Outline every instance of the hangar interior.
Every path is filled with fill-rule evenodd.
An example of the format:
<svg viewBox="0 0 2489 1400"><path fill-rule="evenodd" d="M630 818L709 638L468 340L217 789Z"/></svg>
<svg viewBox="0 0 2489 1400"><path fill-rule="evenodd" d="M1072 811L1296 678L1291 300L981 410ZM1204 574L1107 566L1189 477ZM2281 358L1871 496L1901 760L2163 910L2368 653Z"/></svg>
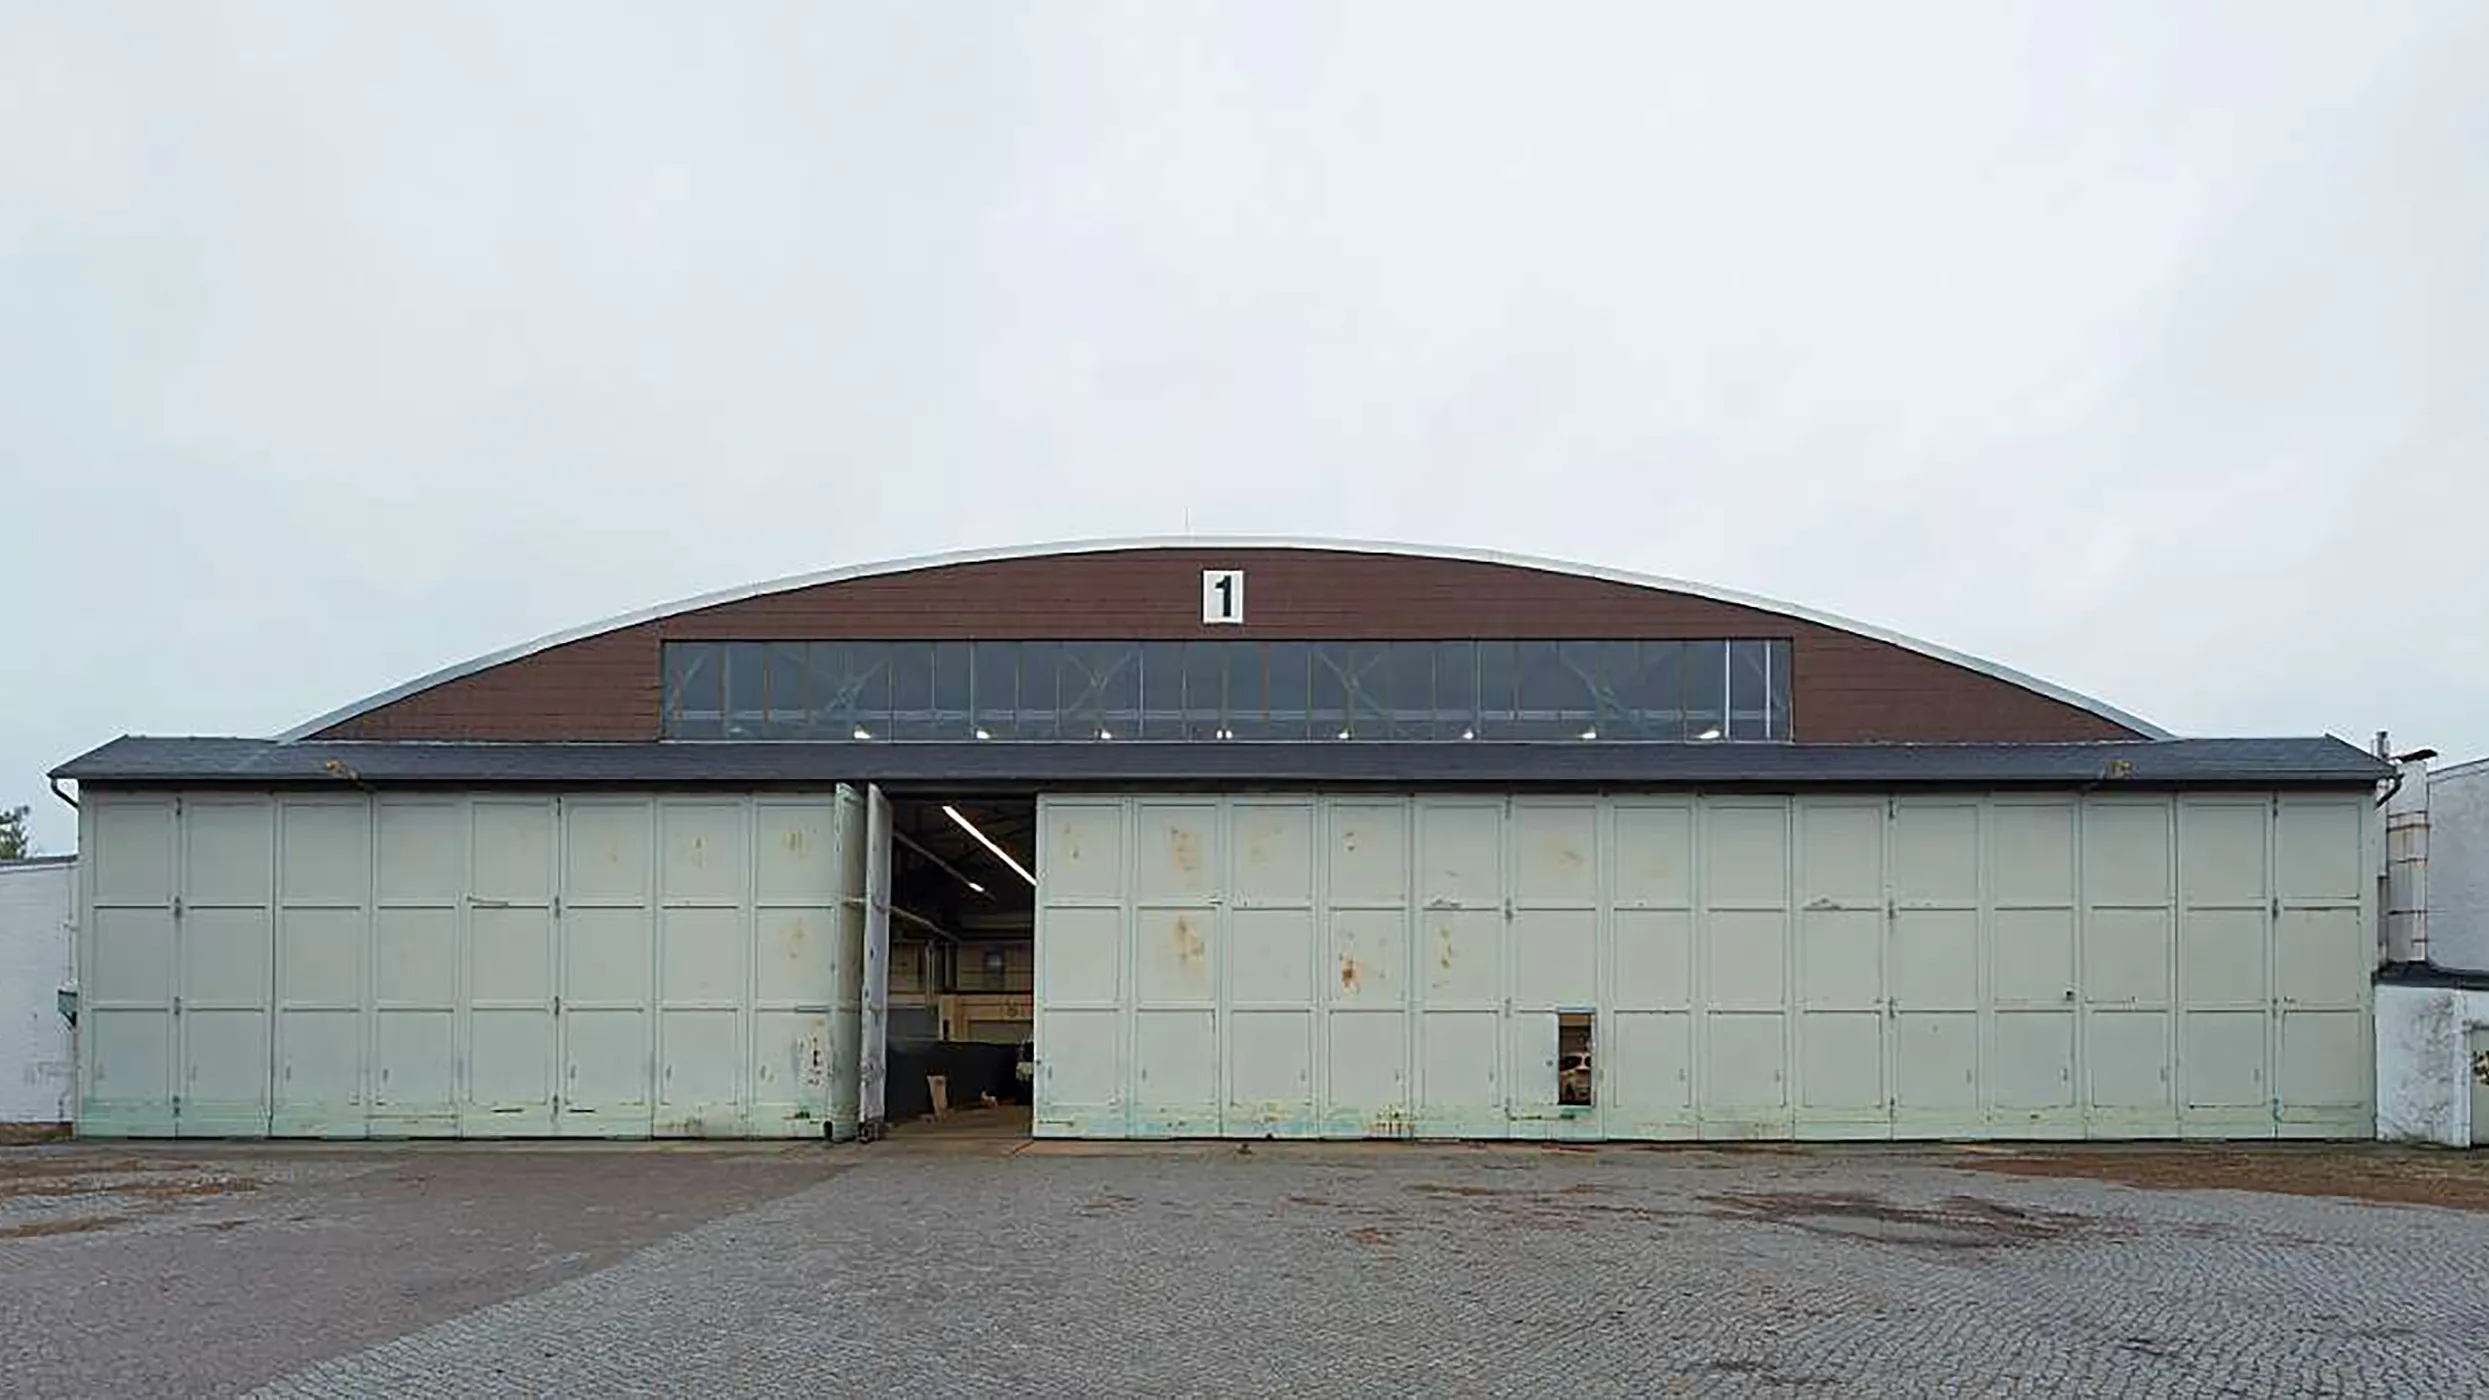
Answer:
<svg viewBox="0 0 2489 1400"><path fill-rule="evenodd" d="M900 561L763 584L594 624L416 678L271 738L120 738L59 767L82 802L80 1132L96 1136L868 1136L932 1107L999 1101L1042 1136L1654 1139L2368 1136L2372 1129L2380 761L2337 738L2179 738L2086 695L1885 630L1706 586L1488 553L1313 541L1083 544Z"/></svg>
<svg viewBox="0 0 2489 1400"><path fill-rule="evenodd" d="M1033 1085L1017 1073L1034 1030L1036 809L1034 799L960 794L913 794L891 798L893 832L886 1119L899 1124L935 1111L929 1077L941 1078L947 1107L973 1107L990 1097L995 1105L1025 1110Z"/></svg>

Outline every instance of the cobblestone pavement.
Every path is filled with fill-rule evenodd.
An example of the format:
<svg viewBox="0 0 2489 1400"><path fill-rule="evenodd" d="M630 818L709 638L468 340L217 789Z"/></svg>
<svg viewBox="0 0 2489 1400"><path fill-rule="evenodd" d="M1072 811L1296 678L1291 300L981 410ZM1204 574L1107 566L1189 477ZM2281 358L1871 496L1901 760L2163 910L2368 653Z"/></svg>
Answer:
<svg viewBox="0 0 2489 1400"><path fill-rule="evenodd" d="M269 1394L1033 1393L1316 1392L1831 1394L2489 1394L2489 1214L2247 1191L2143 1189L2102 1180L1968 1170L1981 1156L1925 1149L1679 1150L1312 1146L1108 1148L901 1143L784 1155L384 1155L351 1169L391 1172L474 1161L479 1175L429 1203L434 1225L485 1251L502 1231L560 1232L618 1178L656 1170L677 1211L638 1252L515 1287L496 1275L498 1301L400 1307L376 1345L306 1337ZM235 1365L173 1385L112 1361L125 1344L214 1358L333 1286L323 1273L222 1278L249 1299L191 1325L151 1315L201 1301L153 1303L156 1269L199 1270L275 1222L220 1232L170 1218L114 1231L0 1243L0 1391L216 1390L249 1370ZM343 1266L366 1286L328 1311L391 1302L388 1257ZM523 1211L497 1205L496 1161L540 1184ZM84 1339L25 1360L4 1354L53 1327ZM338 1188L309 1180L253 1193L271 1202ZM28 1322L25 1301L58 1288L73 1296Z"/></svg>

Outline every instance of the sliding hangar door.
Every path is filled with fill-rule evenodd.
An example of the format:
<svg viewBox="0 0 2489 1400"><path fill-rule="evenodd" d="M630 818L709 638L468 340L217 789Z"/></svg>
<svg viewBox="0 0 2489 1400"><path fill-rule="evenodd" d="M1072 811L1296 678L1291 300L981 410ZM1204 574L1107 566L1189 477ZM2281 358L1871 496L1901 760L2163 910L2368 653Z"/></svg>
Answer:
<svg viewBox="0 0 2489 1400"><path fill-rule="evenodd" d="M1048 1136L1423 1136L1540 1138L2369 1136L2371 1113L2369 804L2345 793L2032 794L1947 796L1050 796L1040 803L1037 1134Z"/></svg>
<svg viewBox="0 0 2489 1400"><path fill-rule="evenodd" d="M788 1136L853 1135L857 1125L865 826L860 795L844 787L822 795L584 794L311 795L90 791L83 809L82 1133L103 1136Z"/></svg>

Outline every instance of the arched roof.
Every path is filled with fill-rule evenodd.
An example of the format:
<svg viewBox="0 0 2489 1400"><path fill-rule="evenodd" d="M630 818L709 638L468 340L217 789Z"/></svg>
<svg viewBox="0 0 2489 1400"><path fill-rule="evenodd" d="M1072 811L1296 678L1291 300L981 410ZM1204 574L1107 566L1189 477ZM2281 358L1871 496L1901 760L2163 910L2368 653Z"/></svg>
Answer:
<svg viewBox="0 0 2489 1400"><path fill-rule="evenodd" d="M1570 576L1683 595L1770 612L1871 639L2000 680L2079 709L2153 739L2175 738L2170 732L2097 699L1996 663L1893 631L1807 607L1700 583L1495 550L1311 537L1185 536L1094 539L948 552L840 567L740 586L614 616L460 662L381 691L300 724L278 736L283 743L304 739L421 691L560 646L632 626L764 596L824 585L947 567L1067 555L1170 549L1295 550L1410 557L1502 566Z"/></svg>

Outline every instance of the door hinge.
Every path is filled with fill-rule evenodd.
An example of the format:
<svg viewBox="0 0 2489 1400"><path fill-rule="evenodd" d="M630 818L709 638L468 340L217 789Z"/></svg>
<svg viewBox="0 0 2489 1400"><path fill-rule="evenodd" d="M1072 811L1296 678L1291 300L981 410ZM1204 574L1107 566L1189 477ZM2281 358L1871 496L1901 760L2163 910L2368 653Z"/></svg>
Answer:
<svg viewBox="0 0 2489 1400"><path fill-rule="evenodd" d="M171 916L177 920L182 918L184 914L184 900L178 894L171 900Z"/></svg>
<svg viewBox="0 0 2489 1400"><path fill-rule="evenodd" d="M552 998L552 1013L558 1016L562 1010L562 998L557 995Z"/></svg>
<svg viewBox="0 0 2489 1400"><path fill-rule="evenodd" d="M179 995L175 995L172 999L171 1005L172 1013L177 1016L182 1013L182 999Z"/></svg>
<svg viewBox="0 0 2489 1400"><path fill-rule="evenodd" d="M550 902L550 911L553 917L560 918L562 911L562 901L558 895L553 897Z"/></svg>

